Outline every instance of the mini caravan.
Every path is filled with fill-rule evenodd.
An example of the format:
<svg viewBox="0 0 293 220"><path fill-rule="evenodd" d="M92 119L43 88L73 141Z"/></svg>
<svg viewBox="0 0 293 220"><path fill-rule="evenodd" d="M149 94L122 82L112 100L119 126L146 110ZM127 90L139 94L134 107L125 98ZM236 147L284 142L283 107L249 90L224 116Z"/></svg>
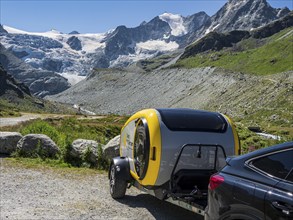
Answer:
<svg viewBox="0 0 293 220"><path fill-rule="evenodd" d="M125 196L127 187L134 186L158 198L183 207L199 214L204 215L204 209L207 203L207 193L210 176L220 170L226 163L226 156L237 155L240 153L240 148L238 136L232 121L226 116L220 113L187 109L146 109L133 114L125 124L121 131L120 144L120 156L112 159L109 171L110 189L111 196L115 199L119 199Z"/></svg>

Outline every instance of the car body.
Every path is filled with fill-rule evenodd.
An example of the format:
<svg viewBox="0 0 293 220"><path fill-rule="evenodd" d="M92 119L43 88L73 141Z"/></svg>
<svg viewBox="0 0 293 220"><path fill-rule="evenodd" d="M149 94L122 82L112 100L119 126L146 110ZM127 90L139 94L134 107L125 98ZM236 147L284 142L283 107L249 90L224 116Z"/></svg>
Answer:
<svg viewBox="0 0 293 220"><path fill-rule="evenodd" d="M202 214L207 202L207 194L209 179L211 175L219 171L225 164L226 155L237 155L240 151L239 141L237 133L233 123L228 117L219 113L189 109L146 109L133 114L125 124L121 131L120 146L120 157L113 158L109 169L110 189L111 196L115 199L119 199L124 197L127 187L132 185L162 200L165 200L193 211Z"/></svg>
<svg viewBox="0 0 293 220"><path fill-rule="evenodd" d="M281 220L286 219L286 220L293 219L293 142L285 143L265 148L237 157L227 159L227 165L218 173L213 175L210 179L208 194L208 205L205 212L205 219L210 220L237 219Z"/></svg>

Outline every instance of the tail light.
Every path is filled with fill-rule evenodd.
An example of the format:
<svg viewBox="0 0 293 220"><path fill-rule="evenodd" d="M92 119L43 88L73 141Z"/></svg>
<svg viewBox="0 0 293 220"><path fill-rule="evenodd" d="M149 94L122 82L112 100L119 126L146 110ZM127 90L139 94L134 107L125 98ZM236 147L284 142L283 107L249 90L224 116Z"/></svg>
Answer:
<svg viewBox="0 0 293 220"><path fill-rule="evenodd" d="M217 174L213 175L210 177L209 185L209 189L212 190L216 189L216 188L224 182L224 177Z"/></svg>

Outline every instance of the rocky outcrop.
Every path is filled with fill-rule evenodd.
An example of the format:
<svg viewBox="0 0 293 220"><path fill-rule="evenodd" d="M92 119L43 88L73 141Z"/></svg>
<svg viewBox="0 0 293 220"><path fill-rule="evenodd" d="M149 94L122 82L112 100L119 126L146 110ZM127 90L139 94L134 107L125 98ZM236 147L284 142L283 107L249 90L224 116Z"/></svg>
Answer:
<svg viewBox="0 0 293 220"><path fill-rule="evenodd" d="M74 50L78 51L82 50L82 48L81 41L77 38L79 37L73 36L69 38L68 39L66 43Z"/></svg>
<svg viewBox="0 0 293 220"><path fill-rule="evenodd" d="M42 62L43 68L49 71L58 72L62 72L62 70L63 62L61 60L49 58L45 58Z"/></svg>
<svg viewBox="0 0 293 220"><path fill-rule="evenodd" d="M95 163L97 163L98 149L99 144L96 141L83 139L76 139L71 145L71 147L69 153L69 157L73 160L81 161L86 159L83 157L87 157L87 161L94 164Z"/></svg>
<svg viewBox="0 0 293 220"><path fill-rule="evenodd" d="M225 47L231 47L236 43L242 40L243 39L250 37L250 33L247 31L232 31L230 32L225 34L214 32L212 32L208 34L204 37L195 43L187 47L184 52L180 58L183 59L205 51L211 50L218 51L224 48Z"/></svg>
<svg viewBox="0 0 293 220"><path fill-rule="evenodd" d="M19 153L21 156L30 157L42 157L47 158L47 157L51 158L55 158L60 151L60 150L53 140L50 139L47 135L41 134L29 134L27 135L26 135L20 139L17 145L17 149Z"/></svg>
<svg viewBox="0 0 293 220"><path fill-rule="evenodd" d="M30 90L32 94L42 97L46 95L50 95L58 93L67 89L70 87L68 80L58 74L54 72L36 69L25 63L23 61L16 57L1 44L0 45L0 65L2 65L4 69L16 79L25 84Z"/></svg>
<svg viewBox="0 0 293 220"><path fill-rule="evenodd" d="M282 17L289 13L290 11L288 8L278 9L273 8L268 4L266 0L229 0L216 14L211 17L211 23L203 31L203 33L207 33L213 31L221 32L225 32L235 30L249 30L262 26Z"/></svg>
<svg viewBox="0 0 293 220"><path fill-rule="evenodd" d="M8 33L3 27L0 23L0 33L4 33L4 34Z"/></svg>
<svg viewBox="0 0 293 220"><path fill-rule="evenodd" d="M232 47L235 43L239 42L244 39L250 38L250 37L259 39L269 37L281 31L282 30L293 26L293 11L286 16L280 19L262 27L249 32L249 31L234 30L226 33L212 32L209 33L204 37L187 47L186 47L184 52L179 59L189 58L187 57L195 56L196 54L211 50L214 51L218 51L226 47Z"/></svg>
<svg viewBox="0 0 293 220"><path fill-rule="evenodd" d="M14 94L15 95L19 98L24 98L25 96L26 95L31 96L29 89L29 88L22 83L16 80L10 75L6 72L0 64L0 96L4 95L5 94L10 94L10 95L12 98Z"/></svg>
<svg viewBox="0 0 293 220"><path fill-rule="evenodd" d="M264 38L269 37L276 33L277 33L286 28L292 27L293 25L293 11L287 15L281 19L280 19L265 26L252 31L251 33L253 38Z"/></svg>
<svg viewBox="0 0 293 220"><path fill-rule="evenodd" d="M110 140L103 148L103 154L107 159L111 160L111 159L120 155L120 135L117 135L117 136Z"/></svg>
<svg viewBox="0 0 293 220"><path fill-rule="evenodd" d="M16 151L17 147L17 144L19 140L23 137L20 133L16 132L0 132L0 154L5 154L9 155L15 151Z"/></svg>

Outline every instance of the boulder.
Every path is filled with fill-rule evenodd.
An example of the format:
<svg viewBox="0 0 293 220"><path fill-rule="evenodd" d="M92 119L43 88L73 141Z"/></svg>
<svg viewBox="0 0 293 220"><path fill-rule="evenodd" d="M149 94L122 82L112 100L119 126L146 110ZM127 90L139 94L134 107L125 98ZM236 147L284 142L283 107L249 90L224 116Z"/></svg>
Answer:
<svg viewBox="0 0 293 220"><path fill-rule="evenodd" d="M23 137L20 133L16 132L0 132L0 154L7 154L9 155L16 150L18 141Z"/></svg>
<svg viewBox="0 0 293 220"><path fill-rule="evenodd" d="M89 150L89 155L87 155L88 162L95 163L97 162L98 149L98 145L99 145L96 141L83 139L78 139L72 142L71 148L69 152L70 157L74 159L75 158L79 160L83 160L86 152Z"/></svg>
<svg viewBox="0 0 293 220"><path fill-rule="evenodd" d="M27 135L26 135L20 139L17 145L17 148L21 156L35 157L39 156L44 157L48 157L52 158L56 157L60 150L53 140L50 139L47 135L41 134L29 134Z"/></svg>
<svg viewBox="0 0 293 220"><path fill-rule="evenodd" d="M111 160L111 159L120 155L120 135L119 135L115 137L108 142L103 148L103 154L106 158Z"/></svg>

